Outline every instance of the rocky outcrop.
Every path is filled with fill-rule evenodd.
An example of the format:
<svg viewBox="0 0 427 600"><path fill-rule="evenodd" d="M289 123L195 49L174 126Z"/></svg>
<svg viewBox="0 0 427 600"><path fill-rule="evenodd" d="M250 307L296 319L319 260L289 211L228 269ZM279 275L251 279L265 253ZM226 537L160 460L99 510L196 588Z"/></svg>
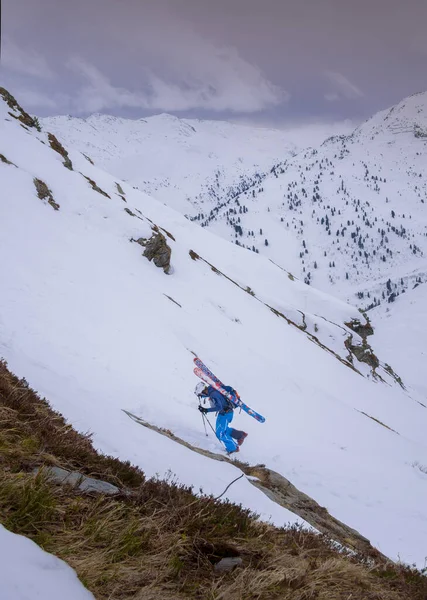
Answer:
<svg viewBox="0 0 427 600"><path fill-rule="evenodd" d="M77 472L70 471L57 467L45 467L41 468L37 468L33 471L35 475L42 473L50 480L60 485L69 485L84 493L97 493L103 495L115 495L121 493L121 490L117 487L107 482L89 477Z"/></svg>
<svg viewBox="0 0 427 600"><path fill-rule="evenodd" d="M350 336L344 343L349 353L348 361L353 362L353 356L360 362L367 364L375 371L380 365L379 359L374 353L372 349L366 342L364 339L362 345L353 344L353 336Z"/></svg>
<svg viewBox="0 0 427 600"><path fill-rule="evenodd" d="M33 180L39 199L43 200L47 200L47 203L52 206L55 210L59 210L60 206L54 199L51 191L46 184L46 183L39 179L35 178Z"/></svg>
<svg viewBox="0 0 427 600"><path fill-rule="evenodd" d="M88 177L82 174L85 179L89 182L93 190L97 192L106 197L111 199L111 196L103 190L97 185L95 181Z"/></svg>
<svg viewBox="0 0 427 600"><path fill-rule="evenodd" d="M422 138L420 139L427 138L427 129L423 129L422 127L417 124L415 124L414 127L414 136L417 138Z"/></svg>
<svg viewBox="0 0 427 600"><path fill-rule="evenodd" d="M367 337L374 334L374 330L368 318L363 324L359 319L353 319L345 324L348 328L361 337L362 341L362 344L357 344L353 343L353 337L351 334L344 343L349 353L348 360L352 362L354 357L360 362L367 364L372 368L374 375L376 369L380 366L380 362L367 341Z"/></svg>
<svg viewBox="0 0 427 600"><path fill-rule="evenodd" d="M243 562L242 558L238 557L227 557L222 559L216 564L214 568L215 572L220 573L226 573L234 570L235 568L243 566Z"/></svg>
<svg viewBox="0 0 427 600"><path fill-rule="evenodd" d="M68 170L73 170L73 166L68 153L59 141L53 134L49 133L48 136L49 143L52 149L61 155L64 159L64 165Z"/></svg>
<svg viewBox="0 0 427 600"><path fill-rule="evenodd" d="M367 318L366 323L362 324L359 319L352 319L352 321L345 323L346 326L361 337L362 339L366 340L367 337L374 334L374 330L369 320Z"/></svg>
<svg viewBox="0 0 427 600"><path fill-rule="evenodd" d="M116 182L116 186L119 194L124 197L125 193L122 187L119 183Z"/></svg>
<svg viewBox="0 0 427 600"><path fill-rule="evenodd" d="M116 185L119 197L126 203L127 203L127 201L125 197L125 193L122 187L119 183L116 182Z"/></svg>
<svg viewBox="0 0 427 600"><path fill-rule="evenodd" d="M145 257L150 261L153 261L156 266L163 269L166 274L170 273L171 266L170 263L172 250L168 245L165 236L159 232L153 234L149 240L145 240L141 238L136 242L145 247L143 255Z"/></svg>
<svg viewBox="0 0 427 600"><path fill-rule="evenodd" d="M34 128L40 131L40 126L37 119L32 117L27 113L21 107L13 96L4 88L0 87L0 97L5 101L8 106L13 112L9 112L9 115L18 120L24 125L28 127Z"/></svg>
<svg viewBox="0 0 427 600"><path fill-rule="evenodd" d="M5 164L9 165L13 165L13 163L8 160L4 155L0 153L0 161L4 163Z"/></svg>
<svg viewBox="0 0 427 600"><path fill-rule="evenodd" d="M85 159L93 165L95 165L94 161L88 156L86 154L82 153Z"/></svg>

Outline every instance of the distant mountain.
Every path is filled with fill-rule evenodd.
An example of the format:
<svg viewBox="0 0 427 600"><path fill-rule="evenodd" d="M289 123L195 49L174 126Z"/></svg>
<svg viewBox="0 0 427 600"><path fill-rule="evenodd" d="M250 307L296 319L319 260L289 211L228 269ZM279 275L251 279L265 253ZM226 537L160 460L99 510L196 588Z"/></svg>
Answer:
<svg viewBox="0 0 427 600"><path fill-rule="evenodd" d="M408 288L412 281L427 281L427 92L409 97L390 109L380 112L349 135L329 138L321 146L297 152L284 132L244 127L222 122L181 120L166 114L145 120L132 121L97 114L85 120L63 117L45 119L42 123L68 143L91 156L103 168L155 196L221 236L253 251L261 253L308 283L354 302L365 309L394 297Z"/></svg>
<svg viewBox="0 0 427 600"><path fill-rule="evenodd" d="M405 282L427 281L427 92L408 98L395 107L376 115L349 135L330 138L317 148L305 150L273 167L270 173L247 190L215 209L211 215L198 215L198 221L223 236L265 255L314 286L334 292L366 308L395 296L408 287Z"/></svg>
<svg viewBox="0 0 427 600"><path fill-rule="evenodd" d="M62 116L43 119L43 126L60 137L63 141L91 157L98 166L159 199L183 213L194 214L202 204L215 205L242 181L250 181L254 175L270 169L272 165L296 153L297 148L289 139L289 135L282 131L234 124L228 122L181 119L168 114L163 114L139 120L132 120L96 114L86 119L82 119Z"/></svg>
<svg viewBox="0 0 427 600"><path fill-rule="evenodd" d="M0 270L0 355L79 430L92 432L95 448L142 467L148 477L167 477L211 495L236 502L278 525L305 522L266 493L256 469L249 477L225 456L220 442L213 436L206 437L193 391L197 380L192 371L194 355L200 356L225 383L237 388L243 400L267 417L263 425L243 413L235 415L234 425L250 433L238 457L252 465L262 464L287 479L336 517L366 536L387 556L424 566L427 513L425 497L427 454L426 436L427 416L424 397L399 378L399 365L387 364L375 339L374 326L353 306L305 284L266 258L219 238L153 198L92 164L77 149L52 135L0 88ZM237 201L249 211L219 214L226 231L227 218L254 218L256 208L263 227L270 215L264 189L276 189L289 173L307 193L291 186L291 192L301 195L301 204L292 195L283 208L289 214L289 227L270 211L285 239L293 234L293 221L303 204L307 214L333 212L324 199L312 201L313 189L307 185L314 176L323 185L342 161L333 155L341 146L344 159L351 142L326 144L333 149L320 166L311 150L293 166L286 165L265 177L265 182ZM353 204L353 190L336 191L342 205L330 221L352 214L355 221L367 208ZM309 221L314 236L305 238L309 253L314 253L314 242L332 239L315 217ZM376 199L383 182L366 179L362 170L359 185ZM155 426L157 431L136 424L122 409ZM193 446L222 455L219 461L193 451ZM172 432L186 442L185 447L157 430ZM339 175L330 189L340 190ZM405 237L395 234L400 243L409 243ZM239 209L235 199L228 208ZM254 221L251 230L261 226Z"/></svg>

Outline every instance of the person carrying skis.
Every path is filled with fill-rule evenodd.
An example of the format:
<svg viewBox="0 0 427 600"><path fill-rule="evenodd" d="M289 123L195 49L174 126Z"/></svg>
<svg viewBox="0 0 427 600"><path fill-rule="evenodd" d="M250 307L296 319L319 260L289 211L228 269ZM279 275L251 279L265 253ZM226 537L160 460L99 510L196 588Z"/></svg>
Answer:
<svg viewBox="0 0 427 600"><path fill-rule="evenodd" d="M233 418L233 412L235 407L229 400L213 387L200 381L196 386L195 391L196 395L204 400L209 399L211 407L206 408L199 404L198 410L204 415L210 412L217 412L216 429L215 433L217 437L224 445L228 454L239 452L241 445L247 436L247 433L230 427L229 426ZM225 390L230 393L235 394L235 390L229 386L224 386Z"/></svg>

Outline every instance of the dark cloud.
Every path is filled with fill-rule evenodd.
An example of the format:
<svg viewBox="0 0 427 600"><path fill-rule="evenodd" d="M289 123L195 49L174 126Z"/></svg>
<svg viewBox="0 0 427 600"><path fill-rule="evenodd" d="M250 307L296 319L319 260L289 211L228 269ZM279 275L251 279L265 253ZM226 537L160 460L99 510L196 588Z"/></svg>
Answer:
<svg viewBox="0 0 427 600"><path fill-rule="evenodd" d="M427 21L427 1L420 0L359 0L353 3L346 0L185 0L75 0L71 3L60 0L3 0L3 83L10 86L33 111L42 114L67 112L77 114L99 111L136 116L166 111L187 115L235 117L251 115L255 119L275 121L318 118L331 119L351 118L360 119L417 91L427 89L425 25Z"/></svg>

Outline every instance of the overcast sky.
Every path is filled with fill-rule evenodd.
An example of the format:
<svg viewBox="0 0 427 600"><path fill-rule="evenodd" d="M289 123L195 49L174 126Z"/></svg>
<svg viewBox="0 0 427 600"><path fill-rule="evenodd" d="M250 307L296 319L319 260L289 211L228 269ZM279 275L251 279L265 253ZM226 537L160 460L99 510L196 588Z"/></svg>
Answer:
<svg viewBox="0 0 427 600"><path fill-rule="evenodd" d="M240 119L251 122L278 124L294 122L361 120L415 92L427 90L427 0L3 0L3 57L1 80L32 113L85 115L96 111L135 117L164 112L187 116Z"/></svg>

